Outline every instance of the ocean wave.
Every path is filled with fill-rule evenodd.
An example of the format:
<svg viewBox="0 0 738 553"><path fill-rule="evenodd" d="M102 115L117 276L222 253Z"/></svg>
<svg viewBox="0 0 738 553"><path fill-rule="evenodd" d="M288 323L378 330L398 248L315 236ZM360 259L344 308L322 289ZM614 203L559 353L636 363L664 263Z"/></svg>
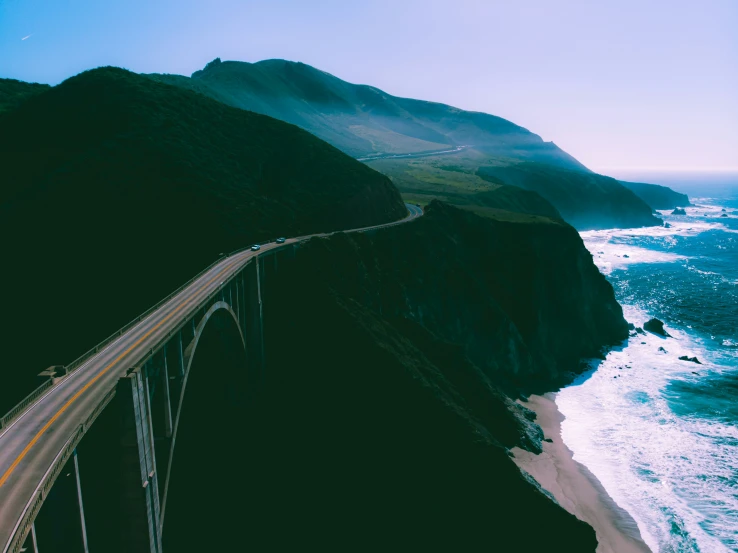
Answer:
<svg viewBox="0 0 738 553"><path fill-rule="evenodd" d="M667 263L690 259L686 256L667 252L661 252L641 247L624 244L613 244L608 241L596 241L591 238L585 238L584 242L593 257L593 261L603 274L607 274L617 269L626 269L629 265L647 263Z"/></svg>
<svg viewBox="0 0 738 553"><path fill-rule="evenodd" d="M710 363L711 352L698 340L675 328L668 328L672 338L664 338L651 334L639 335L609 353L604 361L593 362L593 370L557 394L556 402L565 419L562 424L562 437L577 459L593 472L616 502L634 517L644 540L653 551L720 552L738 548L738 529L733 518L738 509L738 497L725 482L738 473L738 458L735 454L738 441L738 428L716 419L708 419L687 413L676 414L671 402L687 397L686 393L669 392L670 383L681 382L686 386L730 369ZM639 326L650 317L646 311L630 306L624 306L625 317ZM696 356L704 363L700 365L677 360L681 355Z"/></svg>

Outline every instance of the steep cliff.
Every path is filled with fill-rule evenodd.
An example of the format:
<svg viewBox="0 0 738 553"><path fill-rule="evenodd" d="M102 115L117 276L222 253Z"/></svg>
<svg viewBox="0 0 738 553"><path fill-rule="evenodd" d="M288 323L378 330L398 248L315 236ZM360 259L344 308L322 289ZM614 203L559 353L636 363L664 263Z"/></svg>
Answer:
<svg viewBox="0 0 738 553"><path fill-rule="evenodd" d="M619 181L622 185L630 190L650 206L653 210L662 209L672 209L678 207L683 207L691 205L689 198L686 194L679 193L665 186L653 184L623 181Z"/></svg>
<svg viewBox="0 0 738 553"><path fill-rule="evenodd" d="M491 221L435 201L418 222L366 234L339 235L310 241L265 284L266 389L256 418L260 421L253 446L266 454L247 463L262 479L253 489L259 532L273 537L275 514L296 527L296 535L307 544L329 549L340 543L346 549L392 543L401 547L468 550L473 546L492 550L593 552L597 544L592 530L559 507L513 464L506 451L515 445L539 452L542 435L529 411L512 401L519 392L550 390L576 373L580 356L598 355L602 347L625 338L628 329L612 291L571 226L556 222L518 223ZM279 535L278 540L294 545L295 536Z"/></svg>
<svg viewBox="0 0 738 553"><path fill-rule="evenodd" d="M633 191L629 190L615 179L594 173L569 170L541 163L530 162L512 163L508 160L499 160L492 164L480 167L477 173L482 177L536 192L554 206L568 223L581 230L638 227L660 225L662 220L652 215L652 208Z"/></svg>

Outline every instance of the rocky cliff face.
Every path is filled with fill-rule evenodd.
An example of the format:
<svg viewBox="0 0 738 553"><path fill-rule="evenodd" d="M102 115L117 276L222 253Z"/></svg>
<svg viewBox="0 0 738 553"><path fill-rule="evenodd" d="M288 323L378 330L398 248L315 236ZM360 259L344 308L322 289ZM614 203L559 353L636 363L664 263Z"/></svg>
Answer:
<svg viewBox="0 0 738 553"><path fill-rule="evenodd" d="M549 390L569 378L580 357L599 354L600 348L625 338L628 329L611 288L592 263L576 232L564 223L527 224L490 221L434 201L420 221L371 233L343 235L309 241L265 286L266 388L254 418L259 420L247 445L267 454L247 461L263 478L253 491L259 535L273 536L271 517L275 513L295 527L300 540L326 549L381 545L389 540L404 547L533 551L556 550L595 551L594 531L559 507L513 464L506 451L516 445L539 452L542 435L532 413L512 400L518 392ZM293 538L283 534L278 537L288 546Z"/></svg>
<svg viewBox="0 0 738 553"><path fill-rule="evenodd" d="M633 192L653 209L670 209L692 205L687 195L676 192L668 187L654 184L618 181L624 186Z"/></svg>
<svg viewBox="0 0 738 553"><path fill-rule="evenodd" d="M603 345L616 343L627 337L627 327L610 285L598 271L575 230L567 224L554 222L518 223L486 220L439 202L432 202L422 220L416 223L377 232L371 237L364 234L339 236L329 240L316 241L308 246L314 278L388 316L402 318L417 324L448 341L462 346L469 359L491 377L512 384L523 390L539 390L566 382L580 358L598 356ZM357 256L366 262L357 264L351 259Z"/></svg>

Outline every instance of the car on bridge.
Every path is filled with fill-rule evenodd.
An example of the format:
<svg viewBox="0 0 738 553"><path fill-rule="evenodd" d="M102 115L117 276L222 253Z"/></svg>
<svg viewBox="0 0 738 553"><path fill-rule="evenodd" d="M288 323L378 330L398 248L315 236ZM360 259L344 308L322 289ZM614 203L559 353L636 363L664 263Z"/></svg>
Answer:
<svg viewBox="0 0 738 553"><path fill-rule="evenodd" d="M277 238L276 241L277 244L281 244L285 243L286 239L283 237L279 237L281 238Z"/></svg>
<svg viewBox="0 0 738 553"><path fill-rule="evenodd" d="M256 251L260 250L261 246L257 244L251 246L251 251Z"/></svg>

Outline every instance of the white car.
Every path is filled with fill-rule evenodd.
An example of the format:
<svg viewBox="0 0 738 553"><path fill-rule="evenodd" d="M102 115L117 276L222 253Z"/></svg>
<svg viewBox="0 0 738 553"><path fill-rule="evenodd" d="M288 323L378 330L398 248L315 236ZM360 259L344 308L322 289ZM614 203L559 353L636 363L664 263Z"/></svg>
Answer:
<svg viewBox="0 0 738 553"><path fill-rule="evenodd" d="M251 246L251 251L256 251L260 250L260 245L256 244Z"/></svg>

